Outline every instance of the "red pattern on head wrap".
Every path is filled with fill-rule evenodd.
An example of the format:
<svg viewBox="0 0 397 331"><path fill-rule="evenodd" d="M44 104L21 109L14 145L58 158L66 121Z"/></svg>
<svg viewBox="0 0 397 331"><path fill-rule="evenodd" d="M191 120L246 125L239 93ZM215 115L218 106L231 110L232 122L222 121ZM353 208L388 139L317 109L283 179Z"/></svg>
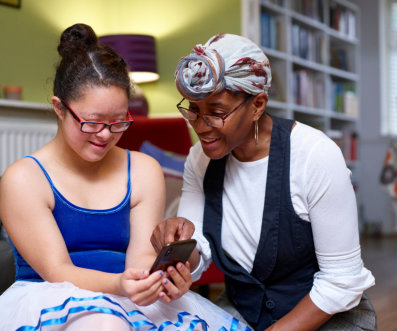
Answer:
<svg viewBox="0 0 397 331"><path fill-rule="evenodd" d="M258 84L254 82L251 82L253 86L257 87L261 89L264 89L264 85L262 84Z"/></svg>
<svg viewBox="0 0 397 331"><path fill-rule="evenodd" d="M263 70L263 68L261 64L258 63L254 65L250 65L250 67L254 73L256 77L257 76L262 77L267 77L267 73Z"/></svg>
<svg viewBox="0 0 397 331"><path fill-rule="evenodd" d="M241 58L232 65L233 66L243 66L248 64L250 69L252 69L252 72L256 75L254 76L262 77L266 77L267 75L265 71L263 69L263 65L267 65L262 62L258 62L255 60L249 57L245 57Z"/></svg>
<svg viewBox="0 0 397 331"><path fill-rule="evenodd" d="M249 65L255 64L258 62L253 59L249 57L244 57L242 58L241 58L235 62L232 66L242 65L251 64Z"/></svg>
<svg viewBox="0 0 397 331"><path fill-rule="evenodd" d="M205 52L205 48L200 45L196 45L194 48L195 53L200 56L202 55L206 55Z"/></svg>
<svg viewBox="0 0 397 331"><path fill-rule="evenodd" d="M241 87L234 84L233 86L242 92L246 93L246 91L242 88Z"/></svg>
<svg viewBox="0 0 397 331"><path fill-rule="evenodd" d="M215 42L216 42L221 39L224 38L225 34L221 33L223 34L220 34L216 35L210 43L210 45Z"/></svg>

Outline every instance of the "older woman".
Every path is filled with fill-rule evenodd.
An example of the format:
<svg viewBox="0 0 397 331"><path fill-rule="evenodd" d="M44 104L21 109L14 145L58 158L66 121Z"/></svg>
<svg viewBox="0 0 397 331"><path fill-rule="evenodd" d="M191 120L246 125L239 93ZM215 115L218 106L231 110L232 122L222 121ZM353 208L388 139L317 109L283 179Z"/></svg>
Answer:
<svg viewBox="0 0 397 331"><path fill-rule="evenodd" d="M221 34L213 37L204 45L196 45L190 55L181 59L175 73L176 86L183 98L176 106L196 132L200 141L191 150L185 166L183 191L177 218L169 219L157 226L152 236L152 243L157 251L164 242L195 237L199 245L190 260L193 278L197 279L213 260L225 274L226 295L220 300L225 308L244 319L257 330L315 330L323 325L324 329L351 329L353 324L359 329L376 329L376 316L363 291L375 284L373 276L363 265L360 251L355 194L351 182L351 174L338 147L324 133L299 122L270 116L266 111L271 75L269 61L260 48L248 39L235 35Z"/></svg>

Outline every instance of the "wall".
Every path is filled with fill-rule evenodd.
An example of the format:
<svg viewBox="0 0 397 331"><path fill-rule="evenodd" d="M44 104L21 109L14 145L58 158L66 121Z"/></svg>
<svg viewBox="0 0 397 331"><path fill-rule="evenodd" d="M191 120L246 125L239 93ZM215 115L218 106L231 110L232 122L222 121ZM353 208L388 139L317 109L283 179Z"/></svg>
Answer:
<svg viewBox="0 0 397 331"><path fill-rule="evenodd" d="M160 75L160 81L141 86L149 102L150 113L169 113L176 112L176 105L180 97L174 86L173 73L180 57L187 55L196 43L203 43L213 35L221 32L240 33L240 0L182 0L144 0L115 0L111 1L101 0L72 0L64 1L42 0L26 1L22 0L22 7L18 9L0 5L0 39L2 43L0 50L0 85L18 84L23 86L23 101L48 102L52 94L52 82L55 66L58 60L56 49L61 32L70 25L80 22L91 25L98 35L117 33L138 33L155 35L157 42L158 67Z"/></svg>
<svg viewBox="0 0 397 331"><path fill-rule="evenodd" d="M382 232L386 234L394 232L394 216L392 210L391 200L379 183L379 179L386 151L389 141L387 138L381 136L381 88L382 84L381 79L381 60L380 43L382 39L380 33L380 26L383 22L380 13L380 0L365 1L353 0L360 7L361 17L360 35L361 51L361 96L360 141L359 186L359 203L361 207L363 221L379 224Z"/></svg>

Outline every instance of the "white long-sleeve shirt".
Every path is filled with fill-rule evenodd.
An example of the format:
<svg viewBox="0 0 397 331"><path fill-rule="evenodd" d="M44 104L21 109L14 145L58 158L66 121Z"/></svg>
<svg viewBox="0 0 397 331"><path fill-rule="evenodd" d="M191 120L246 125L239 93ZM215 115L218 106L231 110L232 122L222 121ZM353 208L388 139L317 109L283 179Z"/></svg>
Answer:
<svg viewBox="0 0 397 331"><path fill-rule="evenodd" d="M290 191L294 210L304 221L311 222L315 249L320 271L315 274L313 287L310 292L311 300L324 312L331 314L351 309L359 303L363 291L374 285L374 277L363 265L359 240L356 200L351 181L351 172L346 166L342 153L336 144L320 131L298 122L291 134L290 179ZM268 164L268 157L252 162L241 162L231 155L227 162L224 183L222 232L221 237L223 249L250 273L260 237L264 204ZM191 149L185 164L183 190L178 211L178 216L187 218L195 224L195 233L193 237L197 240L201 255L200 264L191 274L196 281L212 261L209 243L202 235L204 203L203 180L209 161L198 141Z"/></svg>

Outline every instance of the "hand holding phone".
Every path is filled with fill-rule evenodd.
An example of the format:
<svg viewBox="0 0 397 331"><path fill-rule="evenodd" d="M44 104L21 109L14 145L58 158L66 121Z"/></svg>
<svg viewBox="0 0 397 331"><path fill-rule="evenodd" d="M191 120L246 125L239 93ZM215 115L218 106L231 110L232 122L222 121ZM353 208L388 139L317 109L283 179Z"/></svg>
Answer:
<svg viewBox="0 0 397 331"><path fill-rule="evenodd" d="M196 240L192 239L186 239L188 240L175 241L167 244L162 248L157 257L150 270L150 273L160 270L166 271L167 268L171 265L175 267L178 262L185 263L189 258L192 252L196 245Z"/></svg>

